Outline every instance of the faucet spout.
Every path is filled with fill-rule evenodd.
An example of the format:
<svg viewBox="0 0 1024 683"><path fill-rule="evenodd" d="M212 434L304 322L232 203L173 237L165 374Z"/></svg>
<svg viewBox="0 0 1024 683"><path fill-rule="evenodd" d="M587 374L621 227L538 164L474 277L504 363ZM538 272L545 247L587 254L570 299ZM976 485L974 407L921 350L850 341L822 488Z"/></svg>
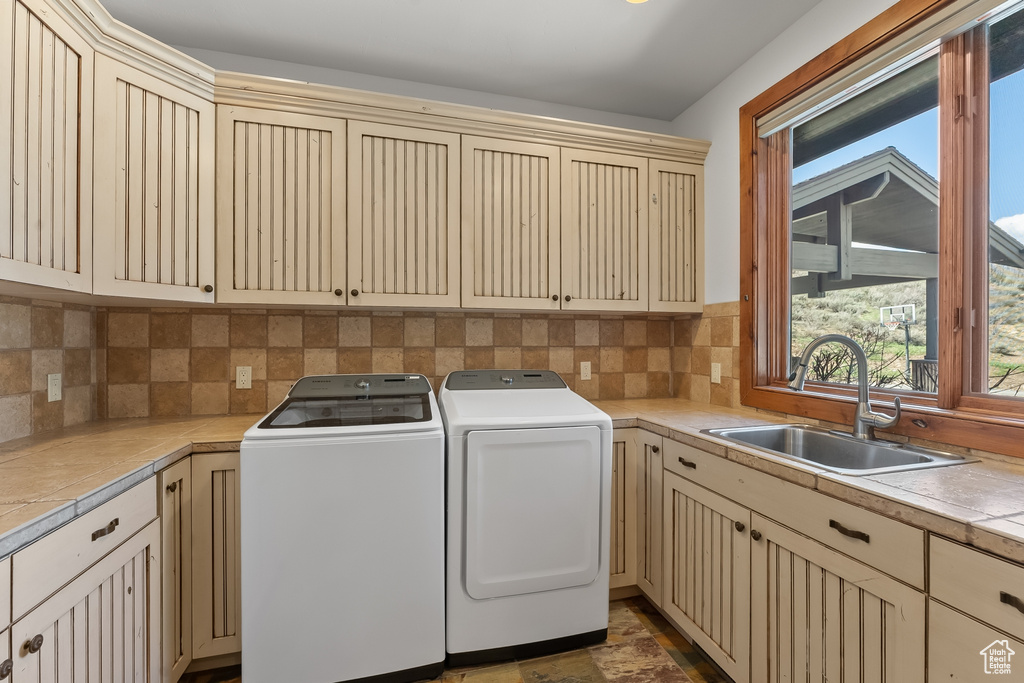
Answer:
<svg viewBox="0 0 1024 683"><path fill-rule="evenodd" d="M894 399L895 415L891 416L871 412L868 383L868 363L866 355L861 346L855 341L847 336L836 334L826 334L811 341L802 352L796 368L789 378L788 386L795 391L802 391L805 383L807 367L814 352L821 346L828 343L839 343L849 348L853 354L857 365L858 383L858 402L853 425L853 436L864 439L874 439L874 428L887 428L897 424L901 411L899 396Z"/></svg>

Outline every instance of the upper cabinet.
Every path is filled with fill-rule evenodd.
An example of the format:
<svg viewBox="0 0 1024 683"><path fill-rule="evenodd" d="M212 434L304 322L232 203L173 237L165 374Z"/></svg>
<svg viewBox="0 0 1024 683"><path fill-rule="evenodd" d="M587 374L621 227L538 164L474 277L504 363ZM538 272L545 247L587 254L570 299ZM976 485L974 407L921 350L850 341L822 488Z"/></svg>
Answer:
<svg viewBox="0 0 1024 683"><path fill-rule="evenodd" d="M84 292L91 290L92 238L91 232L93 87L92 83L94 50L69 22L41 0L0 0L0 81L5 84L0 90L0 147L0 279Z"/></svg>
<svg viewBox="0 0 1024 683"><path fill-rule="evenodd" d="M561 309L560 152L559 147L516 141L464 136L462 140L462 304L467 307L557 310Z"/></svg>
<svg viewBox="0 0 1024 683"><path fill-rule="evenodd" d="M261 304L332 305L345 302L345 122L339 119L236 106L220 105L217 112L217 298L218 302Z"/></svg>
<svg viewBox="0 0 1024 683"><path fill-rule="evenodd" d="M647 202L647 158L572 149L562 149L562 267L563 310L646 311L648 297L646 272L648 267Z"/></svg>
<svg viewBox="0 0 1024 683"><path fill-rule="evenodd" d="M349 304L365 306L410 306L455 307L460 306L458 257L459 251L459 187L460 169L459 136L446 132L350 120L348 132L349 154L348 262Z"/></svg>
<svg viewBox="0 0 1024 683"><path fill-rule="evenodd" d="M95 119L94 236L94 293L197 302L214 302L214 108L213 102L127 65L97 54L95 82L96 101L110 110Z"/></svg>
<svg viewBox="0 0 1024 683"><path fill-rule="evenodd" d="M673 162L652 159L649 164L650 183L649 232L649 284L649 310L663 312L701 312L703 307L704 268L703 209L703 167L697 164Z"/></svg>

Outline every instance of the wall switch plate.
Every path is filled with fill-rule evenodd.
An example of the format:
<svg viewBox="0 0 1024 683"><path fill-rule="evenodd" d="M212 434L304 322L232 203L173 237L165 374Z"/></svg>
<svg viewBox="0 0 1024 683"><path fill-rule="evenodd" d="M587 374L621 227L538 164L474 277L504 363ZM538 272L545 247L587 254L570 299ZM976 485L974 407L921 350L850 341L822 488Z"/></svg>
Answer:
<svg viewBox="0 0 1024 683"><path fill-rule="evenodd" d="M47 375L47 380L48 402L60 401L62 398L62 377L60 373Z"/></svg>
<svg viewBox="0 0 1024 683"><path fill-rule="evenodd" d="M711 363L711 383L720 384L721 382L721 363Z"/></svg>
<svg viewBox="0 0 1024 683"><path fill-rule="evenodd" d="M591 367L591 362L587 361L582 361L580 364L580 376L581 380L592 380Z"/></svg>
<svg viewBox="0 0 1024 683"><path fill-rule="evenodd" d="M252 366L236 366L236 389L251 389L252 375Z"/></svg>

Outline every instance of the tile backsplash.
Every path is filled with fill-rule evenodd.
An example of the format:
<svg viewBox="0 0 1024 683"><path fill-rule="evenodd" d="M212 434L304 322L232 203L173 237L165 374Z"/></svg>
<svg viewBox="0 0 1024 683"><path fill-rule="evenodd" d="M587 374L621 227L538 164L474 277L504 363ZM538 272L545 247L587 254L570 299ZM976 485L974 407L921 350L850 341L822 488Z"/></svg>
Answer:
<svg viewBox="0 0 1024 683"><path fill-rule="evenodd" d="M6 297L0 297L0 442L62 427L88 422L96 418L97 377L96 309L92 307ZM62 400L50 402L47 396L47 375L60 373L62 377Z"/></svg>
<svg viewBox="0 0 1024 683"><path fill-rule="evenodd" d="M55 428L106 418L258 413L276 406L295 380L309 374L382 372L415 372L427 375L436 389L447 373L461 369L522 368L555 370L575 390L589 399L681 397L722 406L738 406L739 302L708 305L701 317L583 315L357 310L340 311L191 308L101 308L0 296L0 442ZM65 398L59 402L46 401L46 374L62 372ZM252 389L235 389L235 367L252 366ZM581 361L591 362L592 380L582 381L579 375ZM721 363L721 383L711 384L711 363Z"/></svg>

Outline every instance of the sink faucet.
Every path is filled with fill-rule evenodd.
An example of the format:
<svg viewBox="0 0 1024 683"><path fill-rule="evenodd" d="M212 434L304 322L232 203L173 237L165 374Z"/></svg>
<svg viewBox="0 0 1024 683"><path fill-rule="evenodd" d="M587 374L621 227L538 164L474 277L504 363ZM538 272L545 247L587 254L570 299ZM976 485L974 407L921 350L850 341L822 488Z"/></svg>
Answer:
<svg viewBox="0 0 1024 683"><path fill-rule="evenodd" d="M796 370L790 375L788 386L797 391L801 391L804 385L808 363L815 350L823 344L834 342L840 343L850 348L854 355L857 364L858 382L858 402L853 425L853 436L862 439L874 439L874 428L887 428L896 424L900 417L900 397L894 397L895 415L888 416L871 412L868 387L868 361L865 353L859 344L847 336L836 334L826 334L811 341L806 347L801 355Z"/></svg>

